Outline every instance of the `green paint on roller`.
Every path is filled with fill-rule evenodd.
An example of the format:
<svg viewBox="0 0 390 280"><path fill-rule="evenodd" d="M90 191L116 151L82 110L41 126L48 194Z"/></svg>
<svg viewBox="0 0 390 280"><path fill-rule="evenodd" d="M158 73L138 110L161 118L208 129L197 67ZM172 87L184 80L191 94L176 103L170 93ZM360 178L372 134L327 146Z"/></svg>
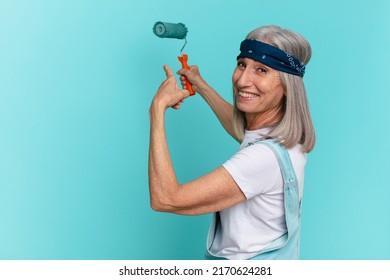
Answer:
<svg viewBox="0 0 390 280"><path fill-rule="evenodd" d="M185 39L188 31L186 27L183 23L176 23L178 24L163 22L156 22L153 28L153 33L157 36L161 38L168 38Z"/></svg>

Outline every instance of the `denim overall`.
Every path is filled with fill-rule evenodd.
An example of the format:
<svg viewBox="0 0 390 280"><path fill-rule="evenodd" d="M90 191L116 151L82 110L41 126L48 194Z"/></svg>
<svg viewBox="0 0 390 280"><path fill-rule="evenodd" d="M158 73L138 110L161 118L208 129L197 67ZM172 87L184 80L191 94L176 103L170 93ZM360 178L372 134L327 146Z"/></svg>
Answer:
<svg viewBox="0 0 390 280"><path fill-rule="evenodd" d="M271 139L249 142L247 146L248 146L258 143L268 146L274 153L278 161L282 174L284 185L284 202L285 216L287 231L285 234L273 241L260 251L259 254L251 258L253 260L269 260L278 259L282 260L295 259L299 259L300 226L301 214L301 203L298 192L298 185L294 169L293 168L290 157L287 151L283 146ZM226 259L217 256L213 256L209 250L213 241L219 221L219 213L214 213L207 240L207 249L205 258L211 260Z"/></svg>

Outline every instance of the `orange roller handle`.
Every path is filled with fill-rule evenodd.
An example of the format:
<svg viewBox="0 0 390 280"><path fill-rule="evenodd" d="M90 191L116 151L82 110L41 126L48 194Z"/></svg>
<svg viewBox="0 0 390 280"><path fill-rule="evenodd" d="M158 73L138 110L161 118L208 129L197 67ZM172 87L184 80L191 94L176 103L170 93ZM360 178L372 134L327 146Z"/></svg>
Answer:
<svg viewBox="0 0 390 280"><path fill-rule="evenodd" d="M181 55L183 56L179 56L178 59L181 63L183 68L186 69L190 69L187 63L188 59L188 55L184 54ZM185 84L186 88L189 92L191 96L194 95L195 95L195 91L193 90L192 85L187 78L187 77L184 76L185 80Z"/></svg>

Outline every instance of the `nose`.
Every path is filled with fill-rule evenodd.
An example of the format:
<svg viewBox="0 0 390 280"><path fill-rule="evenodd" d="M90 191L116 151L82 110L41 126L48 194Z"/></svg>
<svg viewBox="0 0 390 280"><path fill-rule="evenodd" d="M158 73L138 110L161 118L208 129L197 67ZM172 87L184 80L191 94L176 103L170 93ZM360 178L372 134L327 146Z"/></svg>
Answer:
<svg viewBox="0 0 390 280"><path fill-rule="evenodd" d="M242 70L238 70L236 84L238 87L243 88L241 87L251 86L253 82L253 71L251 67L246 67L246 68Z"/></svg>

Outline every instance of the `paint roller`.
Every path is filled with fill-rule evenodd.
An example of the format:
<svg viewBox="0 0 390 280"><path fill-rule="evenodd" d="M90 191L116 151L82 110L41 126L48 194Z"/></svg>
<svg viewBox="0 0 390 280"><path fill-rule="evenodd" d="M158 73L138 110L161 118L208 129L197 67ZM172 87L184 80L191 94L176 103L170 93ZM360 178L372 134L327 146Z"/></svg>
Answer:
<svg viewBox="0 0 390 280"><path fill-rule="evenodd" d="M184 48L187 43L186 37L188 30L183 23L176 23L159 22L161 21L154 23L153 29L153 33L157 36L161 38L168 38L183 39L186 41L180 51L181 56L178 57L178 59L181 63L183 68L189 69L188 62L188 54L181 54ZM184 75L186 88L189 92L191 96L195 94L191 84Z"/></svg>

